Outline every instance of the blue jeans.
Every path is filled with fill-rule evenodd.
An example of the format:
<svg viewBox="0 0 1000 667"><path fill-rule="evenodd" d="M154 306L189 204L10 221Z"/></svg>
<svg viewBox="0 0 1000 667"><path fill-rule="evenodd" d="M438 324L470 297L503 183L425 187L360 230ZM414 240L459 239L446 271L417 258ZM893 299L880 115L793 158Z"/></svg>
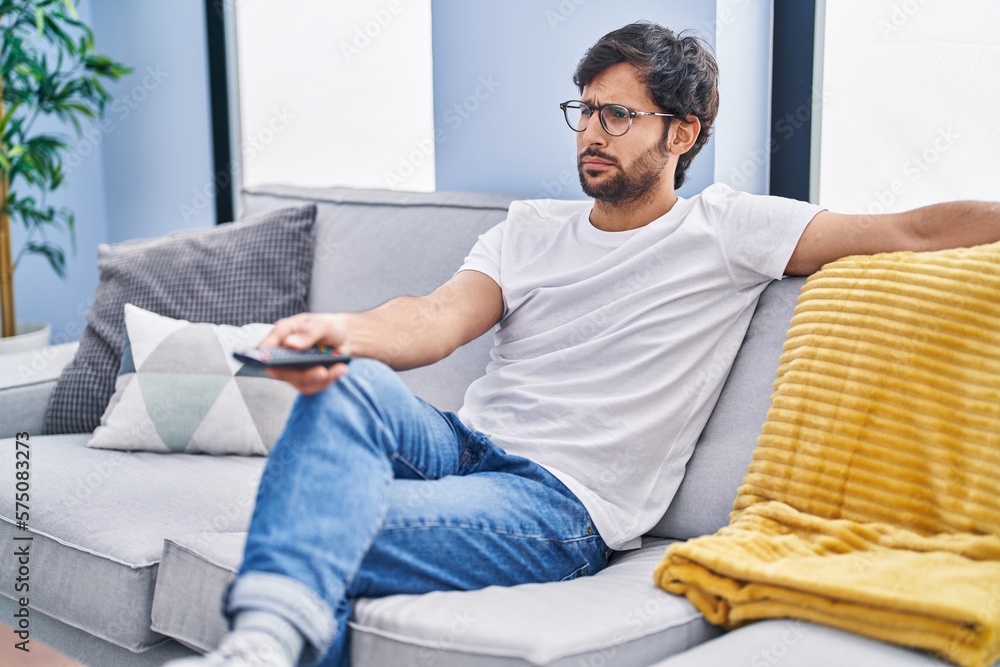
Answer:
<svg viewBox="0 0 1000 667"><path fill-rule="evenodd" d="M353 359L348 374L319 394L299 396L263 470L240 571L226 589L222 609L231 630L236 610L259 608L285 617L302 632L306 644L299 664L327 667L349 665L348 619L353 598L447 590L470 590L489 586L567 580L601 571L611 554L582 504L556 477L531 460L507 454L484 434L465 427L453 412L442 412L412 394L391 368L377 360Z"/></svg>

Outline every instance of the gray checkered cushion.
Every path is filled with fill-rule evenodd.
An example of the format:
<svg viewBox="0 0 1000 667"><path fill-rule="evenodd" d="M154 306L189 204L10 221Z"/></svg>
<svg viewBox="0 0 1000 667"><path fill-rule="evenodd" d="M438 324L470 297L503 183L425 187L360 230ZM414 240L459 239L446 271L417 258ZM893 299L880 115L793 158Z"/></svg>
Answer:
<svg viewBox="0 0 1000 667"><path fill-rule="evenodd" d="M267 212L206 230L176 232L160 238L138 240L98 247L100 282L75 359L62 371L48 407L43 428L46 434L91 432L96 428L113 392L121 357L124 322L123 306L127 302L168 317L239 326L252 322L267 322L306 310L313 258L313 227L317 208L312 204Z"/></svg>

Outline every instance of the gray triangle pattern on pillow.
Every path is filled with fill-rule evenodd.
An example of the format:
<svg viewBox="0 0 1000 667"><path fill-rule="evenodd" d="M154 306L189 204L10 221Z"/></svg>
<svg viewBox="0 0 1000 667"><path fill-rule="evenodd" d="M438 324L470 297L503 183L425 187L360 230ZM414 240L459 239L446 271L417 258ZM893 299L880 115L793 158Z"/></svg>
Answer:
<svg viewBox="0 0 1000 667"><path fill-rule="evenodd" d="M235 347L258 344L272 328L271 324L253 323L240 327L176 320L127 304L124 310L126 344L117 388L88 446L113 449L220 454L267 455L280 435L298 393L287 383L266 377L232 358Z"/></svg>
<svg viewBox="0 0 1000 667"><path fill-rule="evenodd" d="M238 375L233 379L241 395L263 443L274 443L283 431L284 424L298 394L289 384L264 377L250 377ZM276 382L288 391L281 391L273 386Z"/></svg>
<svg viewBox="0 0 1000 667"><path fill-rule="evenodd" d="M137 378L147 413L150 417L162 442L172 452L185 451L191 443L192 437L204 421L227 384L232 383L232 377L223 375L179 374L164 372L137 372Z"/></svg>
<svg viewBox="0 0 1000 667"><path fill-rule="evenodd" d="M119 369L118 375L122 375L135 372L134 359L133 361L131 346L127 331L123 332L123 347L121 363Z"/></svg>
<svg viewBox="0 0 1000 667"><path fill-rule="evenodd" d="M161 341L139 366L138 371L144 373L152 372L175 373L179 371L194 372L207 375L221 375L229 377L233 375L227 356L218 338L212 331L214 325L202 323L195 323L171 333Z"/></svg>

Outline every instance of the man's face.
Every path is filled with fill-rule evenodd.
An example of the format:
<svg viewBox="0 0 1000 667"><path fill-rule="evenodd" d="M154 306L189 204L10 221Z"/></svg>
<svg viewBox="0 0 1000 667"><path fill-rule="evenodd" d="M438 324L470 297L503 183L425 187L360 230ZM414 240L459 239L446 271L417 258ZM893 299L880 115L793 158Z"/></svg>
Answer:
<svg viewBox="0 0 1000 667"><path fill-rule="evenodd" d="M665 124L670 118L636 115L629 130L622 136L611 136L603 128L595 113L584 131L577 134L578 168L582 188L589 197L613 205L643 201L652 196L666 178L673 178L667 170L669 155L665 138ZM634 110L647 111L659 111L646 86L640 80L636 68L628 63L619 63L608 68L596 76L583 90L581 96L582 101L594 107L610 103L619 103Z"/></svg>

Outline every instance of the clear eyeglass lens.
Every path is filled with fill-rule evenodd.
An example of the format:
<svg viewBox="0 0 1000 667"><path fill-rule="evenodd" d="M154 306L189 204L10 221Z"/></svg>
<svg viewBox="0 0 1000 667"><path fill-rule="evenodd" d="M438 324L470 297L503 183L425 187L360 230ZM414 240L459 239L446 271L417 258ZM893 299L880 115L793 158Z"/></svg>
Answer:
<svg viewBox="0 0 1000 667"><path fill-rule="evenodd" d="M630 113L626 107L619 105L610 105L603 108L601 113L606 127L610 134L617 136L623 134L629 129L630 119Z"/></svg>
<svg viewBox="0 0 1000 667"><path fill-rule="evenodd" d="M601 112L605 127L610 134L617 136L624 134L630 127L630 113L626 107L619 105L610 105L603 108ZM585 131L593 113L592 108L582 103L575 103L566 105L565 112L567 122L571 128L575 128L579 132Z"/></svg>
<svg viewBox="0 0 1000 667"><path fill-rule="evenodd" d="M589 118L591 114L589 107L577 103L567 105L565 109L566 120L570 127L582 132L586 129Z"/></svg>

